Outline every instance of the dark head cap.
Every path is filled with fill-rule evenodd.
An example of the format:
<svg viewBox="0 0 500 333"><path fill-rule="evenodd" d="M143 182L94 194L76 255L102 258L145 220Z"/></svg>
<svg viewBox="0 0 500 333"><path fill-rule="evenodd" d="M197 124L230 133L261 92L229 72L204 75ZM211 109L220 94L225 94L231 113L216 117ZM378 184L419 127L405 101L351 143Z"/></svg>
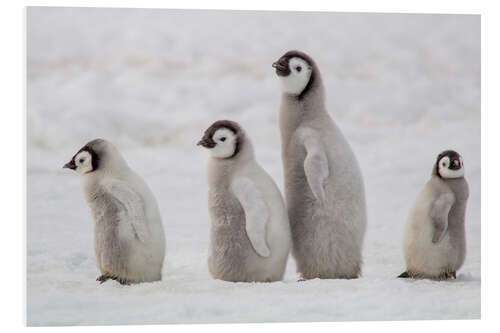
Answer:
<svg viewBox="0 0 500 333"><path fill-rule="evenodd" d="M455 178L463 176L463 172L459 173L458 171L463 168L463 163L462 158L459 153L453 150L445 150L438 155L435 163L433 169L433 174L434 174L442 178Z"/></svg>
<svg viewBox="0 0 500 333"><path fill-rule="evenodd" d="M244 133L241 128L236 122L228 120L220 120L213 123L209 128L205 130L204 134L200 141L197 144L209 149L211 149L217 146L217 143L214 139L214 134L220 129L226 129L234 133L236 137L235 148L233 154L226 158L231 158L237 155L240 149L244 139Z"/></svg>
<svg viewBox="0 0 500 333"><path fill-rule="evenodd" d="M272 67L276 69L276 73L278 76L285 77L291 74L290 63L290 59L297 57L303 60L309 65L312 70L311 75L307 84L300 94L297 96L299 100L304 97L313 85L319 76L319 72L316 64L310 56L303 52L296 50L291 50L282 55L277 61L272 64Z"/></svg>
<svg viewBox="0 0 500 333"><path fill-rule="evenodd" d="M89 161L82 160L86 158L76 158L83 152L87 152L91 160L88 166L88 170L84 173L92 172L98 169L103 146L107 142L102 139L96 139L89 142L77 151L75 155L72 157L70 161L63 166L63 168L67 168L75 170L83 164Z"/></svg>

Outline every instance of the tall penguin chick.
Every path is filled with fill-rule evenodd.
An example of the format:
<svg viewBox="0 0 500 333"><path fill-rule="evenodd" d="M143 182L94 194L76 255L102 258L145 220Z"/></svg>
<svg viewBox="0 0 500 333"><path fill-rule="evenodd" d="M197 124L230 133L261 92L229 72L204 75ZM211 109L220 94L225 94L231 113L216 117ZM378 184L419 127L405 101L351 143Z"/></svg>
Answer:
<svg viewBox="0 0 500 333"><path fill-rule="evenodd" d="M241 127L233 121L222 120L216 122L207 129L198 144L208 149L211 156L208 166L208 201L211 220L211 233L208 265L212 278L235 282L268 282L281 280L284 273L291 244L290 227L284 201L278 188L272 179L256 162L251 142Z"/></svg>
<svg viewBox="0 0 500 333"><path fill-rule="evenodd" d="M292 254L297 263L297 269L304 279L321 278L356 278L360 275L362 266L362 247L366 225L366 212L364 186L360 169L357 161L347 141L326 110L323 84L318 67L311 57L301 51L289 51L273 64L282 86L282 98L280 112L280 124L285 184L285 193L293 240Z"/></svg>
<svg viewBox="0 0 500 333"><path fill-rule="evenodd" d="M128 284L161 280L162 270L165 252L165 242L162 222L155 198L146 184L128 165L116 148L108 141L101 139L91 141L81 148L63 168L69 168L80 174L85 198L90 208L94 222L94 247L97 265L102 275L96 279L102 283L110 279L116 280L121 284Z"/></svg>
<svg viewBox="0 0 500 333"><path fill-rule="evenodd" d="M407 270L398 277L405 278L426 278L438 280L443 280L456 277L456 272L464 263L466 251L465 222L466 206L469 194L468 184L464 177L464 168L461 156L456 151L448 150L439 154L433 168L431 179L425 185L419 194L410 212L405 231L404 242L404 252Z"/></svg>

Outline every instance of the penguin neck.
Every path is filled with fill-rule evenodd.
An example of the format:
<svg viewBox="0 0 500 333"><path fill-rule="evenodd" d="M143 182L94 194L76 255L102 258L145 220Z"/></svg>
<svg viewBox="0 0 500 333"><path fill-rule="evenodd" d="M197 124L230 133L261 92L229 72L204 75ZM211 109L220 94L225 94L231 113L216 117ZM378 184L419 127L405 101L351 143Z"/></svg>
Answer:
<svg viewBox="0 0 500 333"><path fill-rule="evenodd" d="M241 140L240 147L236 155L229 159L225 159L222 161L228 161L232 163L233 164L244 164L254 159L254 149L252 143L246 138L243 140Z"/></svg>
<svg viewBox="0 0 500 333"><path fill-rule="evenodd" d="M438 167L437 163L435 163L432 170L432 177L439 179L449 187L455 195L456 199L460 201L467 200L469 195L469 191L468 184L464 177L454 178L445 178L441 177L438 173Z"/></svg>
<svg viewBox="0 0 500 333"><path fill-rule="evenodd" d="M468 186L467 182L464 177L459 177L461 178L445 178L447 179L442 178L442 179L450 188L453 192L457 201L465 201L468 199L469 193Z"/></svg>
<svg viewBox="0 0 500 333"><path fill-rule="evenodd" d="M228 158L218 158L214 157L210 158L208 168L209 177L212 181L212 186L217 186L226 183L228 179L231 179L235 171L236 170L241 168L254 160L254 151L252 145L247 138L242 144L239 150L235 156Z"/></svg>
<svg viewBox="0 0 500 333"><path fill-rule="evenodd" d="M130 169L127 163L123 157L118 153L117 153L103 160L101 160L98 169L94 172L100 174L105 177L106 176L112 176L116 178L122 178L120 177L129 173Z"/></svg>
<svg viewBox="0 0 500 333"><path fill-rule="evenodd" d="M319 120L328 115L325 106L324 88L319 73L315 73L314 81L305 93L296 96L285 93L282 94L282 98L280 112L280 125L283 142L287 142L298 127L302 124Z"/></svg>
<svg viewBox="0 0 500 333"><path fill-rule="evenodd" d="M115 179L128 179L134 173L129 167L127 163L123 157L117 152L110 155L108 155L104 158L100 159L97 169L86 174L82 175L82 183L84 187L92 188L96 184L106 179L112 178Z"/></svg>

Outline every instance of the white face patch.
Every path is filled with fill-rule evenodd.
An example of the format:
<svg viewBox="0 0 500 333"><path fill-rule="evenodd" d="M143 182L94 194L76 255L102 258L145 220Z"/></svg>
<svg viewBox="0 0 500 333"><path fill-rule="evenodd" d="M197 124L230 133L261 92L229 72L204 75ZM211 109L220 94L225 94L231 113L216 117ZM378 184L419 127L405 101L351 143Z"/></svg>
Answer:
<svg viewBox="0 0 500 333"><path fill-rule="evenodd" d="M454 161L455 164L460 164L460 168L455 170L449 169L450 164L450 160L448 156L445 156L439 160L438 169L438 173L444 178L459 178L464 176L464 169L462 159L461 157L459 158L460 162Z"/></svg>
<svg viewBox="0 0 500 333"><path fill-rule="evenodd" d="M91 154L87 151L83 151L74 157L74 162L76 166L76 167L75 171L82 175L88 172L92 171L92 158Z"/></svg>
<svg viewBox="0 0 500 333"><path fill-rule="evenodd" d="M300 95L308 83L312 73L312 67L304 60L298 57L294 57L289 60L289 64L290 74L286 76L279 76L281 83L283 92L293 95Z"/></svg>
<svg viewBox="0 0 500 333"><path fill-rule="evenodd" d="M216 131L212 137L213 140L217 145L209 150L212 157L221 158L226 158L230 157L234 154L236 147L236 134L232 131L226 128L221 128Z"/></svg>

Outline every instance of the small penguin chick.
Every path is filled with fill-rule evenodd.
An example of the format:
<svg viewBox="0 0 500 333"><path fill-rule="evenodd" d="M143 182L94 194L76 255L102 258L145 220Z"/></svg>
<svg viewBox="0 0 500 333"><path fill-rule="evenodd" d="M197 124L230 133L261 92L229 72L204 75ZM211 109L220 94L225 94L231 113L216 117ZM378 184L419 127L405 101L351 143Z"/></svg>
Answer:
<svg viewBox="0 0 500 333"><path fill-rule="evenodd" d="M301 57L299 53L291 51L282 56L279 60L273 63L272 67L276 69L276 73L280 80L283 92L295 96L300 96L304 91L310 81L313 70L312 64L302 57Z"/></svg>
<svg viewBox="0 0 500 333"><path fill-rule="evenodd" d="M155 198L146 183L131 169L118 151L111 142L101 139L97 139L89 142L80 149L63 167L73 170L80 174L82 189L94 221L94 248L97 266L101 273L97 280L102 283L109 279L115 280L121 284L126 284L156 281L161 279L162 269L165 252L165 242L162 221Z"/></svg>
<svg viewBox="0 0 500 333"><path fill-rule="evenodd" d="M436 162L437 168L437 174L442 178L459 178L464 176L464 171L463 162L461 156L456 152L451 150L447 150L439 154Z"/></svg>
<svg viewBox="0 0 500 333"><path fill-rule="evenodd" d="M292 254L297 264L297 270L303 279L326 278L357 278L361 275L363 241L366 228L366 208L363 177L357 159L346 138L330 116L325 105L325 88L322 81L319 66L312 57L300 51L290 50L272 64L282 85L279 120L281 136L281 147L284 175L284 188L293 240Z"/></svg>
<svg viewBox="0 0 500 333"><path fill-rule="evenodd" d="M448 149L439 154L433 166L431 178L424 186L418 195L410 211L405 230L404 245L403 243L406 266L406 271L398 277L403 278L427 278L437 280L445 280L456 277L456 273L463 265L466 253L465 214L469 194L468 185L464 177L464 171L462 157L456 152Z"/></svg>
<svg viewBox="0 0 500 333"><path fill-rule="evenodd" d="M212 278L236 282L268 282L281 280L284 273L291 244L290 226L284 201L278 188L270 176L256 161L250 136L247 136L243 128L235 122L227 120L214 122L207 130L198 144L208 149L211 155L207 167L208 201L211 222L208 267Z"/></svg>
<svg viewBox="0 0 500 333"><path fill-rule="evenodd" d="M197 145L200 145L208 149L212 157L223 159L234 157L238 152L239 146L239 139L238 134L239 130L234 123L223 120L216 122L205 131L204 135Z"/></svg>

